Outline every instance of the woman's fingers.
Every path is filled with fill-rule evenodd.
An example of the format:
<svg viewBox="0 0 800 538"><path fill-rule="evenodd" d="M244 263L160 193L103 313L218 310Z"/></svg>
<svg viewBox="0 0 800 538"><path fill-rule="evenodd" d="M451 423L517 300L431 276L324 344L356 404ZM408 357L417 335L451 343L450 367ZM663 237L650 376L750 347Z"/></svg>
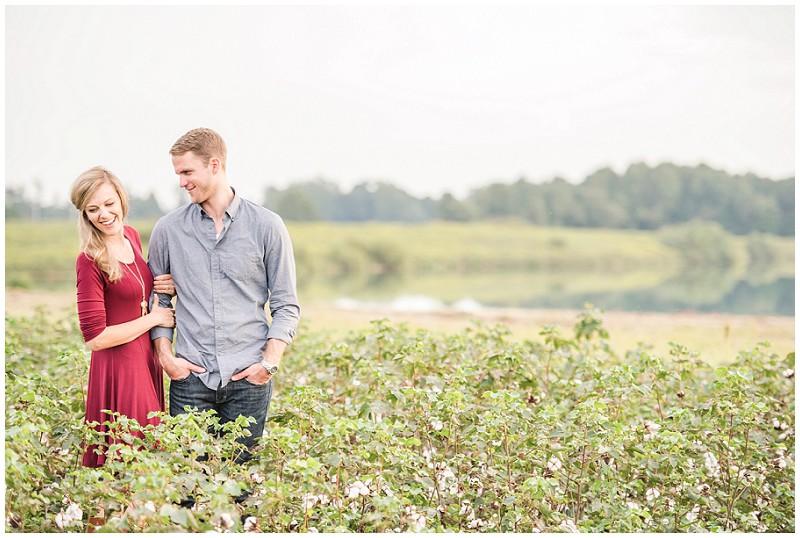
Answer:
<svg viewBox="0 0 800 538"><path fill-rule="evenodd" d="M170 295L170 296L175 295L175 286L170 274L155 276L153 286L154 284L154 290L159 293Z"/></svg>

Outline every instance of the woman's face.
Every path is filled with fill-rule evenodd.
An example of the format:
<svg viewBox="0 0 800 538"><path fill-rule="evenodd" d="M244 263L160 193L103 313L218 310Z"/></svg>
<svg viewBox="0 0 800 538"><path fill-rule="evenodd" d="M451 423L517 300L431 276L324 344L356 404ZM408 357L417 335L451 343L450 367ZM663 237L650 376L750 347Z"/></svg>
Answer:
<svg viewBox="0 0 800 538"><path fill-rule="evenodd" d="M93 194L89 199L84 211L91 223L104 234L108 236L116 235L123 232L123 215L120 197L114 187L109 183L103 183Z"/></svg>

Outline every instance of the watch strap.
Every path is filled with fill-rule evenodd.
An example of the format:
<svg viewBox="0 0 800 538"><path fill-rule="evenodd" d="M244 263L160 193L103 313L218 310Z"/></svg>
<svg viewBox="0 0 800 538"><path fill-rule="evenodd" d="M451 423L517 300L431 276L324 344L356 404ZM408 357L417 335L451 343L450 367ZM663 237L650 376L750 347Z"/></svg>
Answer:
<svg viewBox="0 0 800 538"><path fill-rule="evenodd" d="M270 364L265 361L266 360L261 360L260 362L261 366L265 368L267 372L271 375L273 375L277 372L279 368L278 365Z"/></svg>

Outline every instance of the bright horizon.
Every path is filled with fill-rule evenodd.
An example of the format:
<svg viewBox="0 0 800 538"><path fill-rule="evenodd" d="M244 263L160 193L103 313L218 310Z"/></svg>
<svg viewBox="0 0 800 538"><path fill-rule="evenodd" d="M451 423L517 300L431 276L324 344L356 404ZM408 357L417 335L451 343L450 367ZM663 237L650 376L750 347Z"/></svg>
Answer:
<svg viewBox="0 0 800 538"><path fill-rule="evenodd" d="M6 6L6 186L30 186L39 180L48 201L66 201L69 185L80 172L99 163L111 168L135 195L157 192L160 202L176 202L177 184L167 151L177 137L193 127L208 126L220 132L228 144L228 176L246 197L259 201L266 186L282 187L320 177L348 190L363 181L385 181L417 196L463 195L491 182L548 181L557 175L575 183L604 166L622 174L632 162L694 166L701 163L733 174L752 173L777 180L794 176L794 6L666 6L564 7L535 5L502 7L334 6Z"/></svg>

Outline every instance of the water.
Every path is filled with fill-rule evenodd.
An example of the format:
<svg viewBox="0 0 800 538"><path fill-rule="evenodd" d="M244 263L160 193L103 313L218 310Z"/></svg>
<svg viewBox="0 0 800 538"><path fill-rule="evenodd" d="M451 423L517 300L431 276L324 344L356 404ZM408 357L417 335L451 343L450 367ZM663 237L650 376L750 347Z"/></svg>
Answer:
<svg viewBox="0 0 800 538"><path fill-rule="evenodd" d="M750 315L764 315L795 316L795 278L777 278L767 281L745 280L728 273L712 273L704 272L669 278L644 278L640 275L555 275L539 273L406 276L402 278L380 278L318 282L300 288L302 300L326 301L344 308L377 307L406 312L440 311L477 312L486 307L581 309L587 302L607 311L654 312L675 312L688 311Z"/></svg>

